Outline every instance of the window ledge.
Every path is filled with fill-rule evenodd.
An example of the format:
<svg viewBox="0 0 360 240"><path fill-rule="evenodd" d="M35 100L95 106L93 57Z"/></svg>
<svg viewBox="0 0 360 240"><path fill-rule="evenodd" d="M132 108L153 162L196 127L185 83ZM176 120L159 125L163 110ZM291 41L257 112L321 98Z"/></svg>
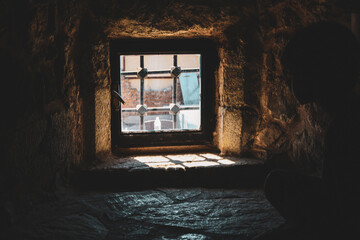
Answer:
<svg viewBox="0 0 360 240"><path fill-rule="evenodd" d="M264 162L256 159L242 158L231 156L222 156L217 152L201 151L197 151L157 153L149 154L148 150L146 154L142 154L123 156L109 156L100 163L90 168L81 170L77 175L75 180L77 185L82 189L107 191L106 190L126 191L130 190L149 189L163 187L218 187L223 188L254 187L258 188L262 187L265 178L268 172Z"/></svg>
<svg viewBox="0 0 360 240"><path fill-rule="evenodd" d="M134 171L159 170L174 170L185 171L190 169L203 168L217 168L245 166L257 166L264 167L264 162L257 159L245 158L241 158L233 156L223 156L212 148L205 146L179 146L174 149L173 147L138 148L129 149L120 156L112 155L102 159L101 163L90 168L91 171L118 171L125 170L130 172Z"/></svg>

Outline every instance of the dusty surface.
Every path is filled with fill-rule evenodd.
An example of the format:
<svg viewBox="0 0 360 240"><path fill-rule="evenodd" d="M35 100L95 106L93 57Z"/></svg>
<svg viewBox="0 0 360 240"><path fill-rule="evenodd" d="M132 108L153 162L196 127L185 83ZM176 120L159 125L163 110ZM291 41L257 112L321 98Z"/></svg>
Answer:
<svg viewBox="0 0 360 240"><path fill-rule="evenodd" d="M247 165L247 166L254 165L264 165L263 161L255 159L233 157L231 156L220 156L219 154L203 152L205 153L177 154L146 155L123 157L110 156L103 162L91 168L91 170L111 170L122 169L132 171L151 169L181 169L185 171L191 168L224 167Z"/></svg>
<svg viewBox="0 0 360 240"><path fill-rule="evenodd" d="M282 219L267 201L259 190L212 190L196 188L194 189L160 189L137 192L108 193L104 194L89 193L78 196L74 196L55 202L33 206L32 211L19 219L18 223L0 234L1 239L119 239L246 239L250 239L256 235L278 226L283 223Z"/></svg>
<svg viewBox="0 0 360 240"><path fill-rule="evenodd" d="M79 189L95 190L99 191L110 190L115 191L149 189L161 187L202 187L217 188L262 187L266 176L270 170L261 160L246 158L242 158L231 156L222 156L215 153L201 152L199 153L175 154L167 153L169 154L140 155L121 157L112 156L92 167L83 169L74 174L72 182Z"/></svg>

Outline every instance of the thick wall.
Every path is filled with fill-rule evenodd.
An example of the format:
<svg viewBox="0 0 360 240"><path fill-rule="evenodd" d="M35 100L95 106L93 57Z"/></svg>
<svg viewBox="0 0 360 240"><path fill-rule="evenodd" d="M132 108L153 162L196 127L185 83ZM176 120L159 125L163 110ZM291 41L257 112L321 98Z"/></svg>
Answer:
<svg viewBox="0 0 360 240"><path fill-rule="evenodd" d="M257 157L272 163L290 165L314 174L321 168L324 120L316 106L300 106L285 85L285 78L280 61L282 53L292 33L298 28L323 20L331 20L349 25L349 15L335 6L331 0L282 0L204 1L200 0L184 1L62 1L58 0L28 1L2 0L1 5L0 46L2 75L1 100L2 112L1 137L3 144L1 163L1 191L15 197L34 191L40 193L55 190L72 169L93 163L111 152L111 132L109 39L122 38L210 38L217 44L220 62L216 72L216 112L217 124L214 133L214 144L225 154Z"/></svg>

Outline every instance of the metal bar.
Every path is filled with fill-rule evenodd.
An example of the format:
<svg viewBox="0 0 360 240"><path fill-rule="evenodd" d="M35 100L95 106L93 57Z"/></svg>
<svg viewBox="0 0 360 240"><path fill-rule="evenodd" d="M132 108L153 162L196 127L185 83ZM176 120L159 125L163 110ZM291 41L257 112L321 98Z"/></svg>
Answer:
<svg viewBox="0 0 360 240"><path fill-rule="evenodd" d="M141 78L140 91L140 104L143 105L144 103L144 78ZM142 114L140 114L140 130L144 130L144 115ZM144 56L142 56L144 55L140 56L140 67L143 68L144 68Z"/></svg>
<svg viewBox="0 0 360 240"><path fill-rule="evenodd" d="M151 76L150 79L154 78L159 79L172 79L172 77L170 76ZM127 79L138 79L138 77L136 76L127 76L123 78Z"/></svg>
<svg viewBox="0 0 360 240"><path fill-rule="evenodd" d="M137 72L129 71L124 71L120 74L123 75L137 75Z"/></svg>
<svg viewBox="0 0 360 240"><path fill-rule="evenodd" d="M176 104L177 96L176 97L177 93L177 79L175 76L173 79L173 94L172 103ZM173 64L176 68L177 66L177 55L174 55L173 58Z"/></svg>
<svg viewBox="0 0 360 240"><path fill-rule="evenodd" d="M155 70L151 71L148 71L148 74L159 74L170 73L170 70ZM123 75L137 75L137 72L135 71L124 71L120 74ZM182 69L181 72L198 72L201 70L197 69Z"/></svg>
<svg viewBox="0 0 360 240"><path fill-rule="evenodd" d="M118 83L118 87L117 91L119 92L117 92L120 96L121 99L121 69L122 61L125 67L125 62L124 57L119 56L119 61L120 69L119 73L120 71L120 75L119 79L120 78ZM119 104L120 106L120 111L121 109L121 105L123 104ZM124 67L123 69L125 69Z"/></svg>
<svg viewBox="0 0 360 240"><path fill-rule="evenodd" d="M197 105L193 105L191 106L180 106L180 110L194 110L199 109L201 108Z"/></svg>
<svg viewBox="0 0 360 240"><path fill-rule="evenodd" d="M144 130L144 115L140 115L140 130Z"/></svg>
<svg viewBox="0 0 360 240"><path fill-rule="evenodd" d="M123 107L122 112L136 112L138 111L134 108L124 108Z"/></svg>
<svg viewBox="0 0 360 240"><path fill-rule="evenodd" d="M170 110L169 107L149 107L151 108L147 108L147 112L154 111L168 111ZM201 108L197 105L192 105L190 106L180 106L180 110L197 110ZM125 112L137 112L136 108L123 108L122 111Z"/></svg>
<svg viewBox="0 0 360 240"><path fill-rule="evenodd" d="M174 114L173 117L173 126L174 124L173 128L176 129L177 129L177 114Z"/></svg>
<svg viewBox="0 0 360 240"><path fill-rule="evenodd" d="M173 80L173 92L172 103L176 104L177 98L177 77L174 77ZM177 127L177 114L173 114L173 129L176 129ZM177 67L177 55L174 55L173 58L173 66L176 67Z"/></svg>
<svg viewBox="0 0 360 240"><path fill-rule="evenodd" d="M200 70L198 69L181 69L181 72L200 72Z"/></svg>
<svg viewBox="0 0 360 240"><path fill-rule="evenodd" d="M173 58L173 63L176 68L177 65L177 55L174 55Z"/></svg>
<svg viewBox="0 0 360 240"><path fill-rule="evenodd" d="M170 73L170 70L155 70L151 71L148 71L148 74L159 74Z"/></svg>
<svg viewBox="0 0 360 240"><path fill-rule="evenodd" d="M143 105L144 99L144 78L141 78L140 95L140 104ZM140 67L143 68L144 68L144 56L140 56Z"/></svg>

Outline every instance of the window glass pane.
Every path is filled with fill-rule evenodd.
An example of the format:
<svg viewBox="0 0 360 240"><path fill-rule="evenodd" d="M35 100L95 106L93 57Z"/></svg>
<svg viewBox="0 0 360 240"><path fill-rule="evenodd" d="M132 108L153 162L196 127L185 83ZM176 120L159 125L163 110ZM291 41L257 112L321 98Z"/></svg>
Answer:
<svg viewBox="0 0 360 240"><path fill-rule="evenodd" d="M167 55L143 55L144 61L144 67L148 69L148 74L144 79L144 86L141 90L141 80L133 73L121 75L121 95L126 104L122 106L122 132L135 131L157 131L159 130L164 131L169 130L173 131L188 130L199 130L201 122L201 95L200 54L181 54L177 55L177 65L183 70L189 71L182 71L178 78L176 78L176 97L174 94L174 79L169 72L174 63L174 55L165 54ZM124 73L124 69L129 72L136 70L140 65L141 55L128 55L119 57L126 62L124 66L120 72ZM141 118L140 114L137 110L137 106L141 104L141 96L143 92L143 102L147 108L146 114L143 115L143 124L141 127ZM162 72L153 72L151 71L164 71ZM175 103L177 104L174 108Z"/></svg>
<svg viewBox="0 0 360 240"><path fill-rule="evenodd" d="M193 130L199 130L200 128L200 111L199 109L197 110L181 110L179 114L178 115L178 119L177 124L179 129L181 129L186 130L184 129Z"/></svg>
<svg viewBox="0 0 360 240"><path fill-rule="evenodd" d="M200 54L179 54L178 57L178 66L179 66L183 69L191 68L192 69L194 68L199 69L200 67Z"/></svg>
<svg viewBox="0 0 360 240"><path fill-rule="evenodd" d="M200 108L201 104L200 91L200 77L199 73L192 72L190 73L182 73L179 78L181 97L179 96L178 100L182 100L178 102L180 105L182 110L178 114L179 121L178 122L178 127L181 129L200 129L200 119L201 115Z"/></svg>
<svg viewBox="0 0 360 240"><path fill-rule="evenodd" d="M180 86L179 102L180 100L182 101L178 103L180 103L184 105L200 105L200 78L198 73L193 72L191 73L182 73L179 79L180 84L177 84Z"/></svg>
<svg viewBox="0 0 360 240"><path fill-rule="evenodd" d="M152 112L148 112L144 119L145 129L148 130L172 130L173 128L173 116L168 112L170 111L156 111Z"/></svg>
<svg viewBox="0 0 360 240"><path fill-rule="evenodd" d="M140 81L138 78L134 77L128 77L122 76L121 79L121 95L124 101L125 101L125 105L123 105L123 108L135 108L137 104L140 104Z"/></svg>
<svg viewBox="0 0 360 240"><path fill-rule="evenodd" d="M169 76L165 77L161 77L157 76L159 77L150 78L150 77L145 79L144 86L144 102L147 106L148 107L165 107L163 106L169 107L169 104L172 103L173 85L173 80L174 79Z"/></svg>
<svg viewBox="0 0 360 240"><path fill-rule="evenodd" d="M121 71L136 71L137 69L140 65L140 55L123 55L120 57Z"/></svg>
<svg viewBox="0 0 360 240"><path fill-rule="evenodd" d="M126 132L129 131L139 131L140 129L140 118L137 112L122 112L122 131Z"/></svg>
<svg viewBox="0 0 360 240"><path fill-rule="evenodd" d="M171 66L173 66L173 55L144 55L144 67L148 69L149 70L170 70Z"/></svg>

